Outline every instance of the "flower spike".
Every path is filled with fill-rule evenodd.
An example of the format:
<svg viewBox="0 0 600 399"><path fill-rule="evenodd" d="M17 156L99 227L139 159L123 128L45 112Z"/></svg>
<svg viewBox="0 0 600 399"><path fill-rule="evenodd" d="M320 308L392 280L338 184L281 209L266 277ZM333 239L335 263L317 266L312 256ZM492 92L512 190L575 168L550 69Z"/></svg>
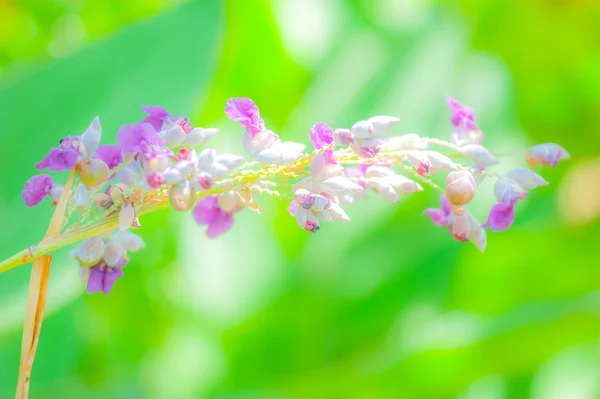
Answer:
<svg viewBox="0 0 600 399"><path fill-rule="evenodd" d="M322 122L309 125L308 138L314 147L306 152L304 144L282 141L279 135L268 129L256 104L250 98L233 98L227 101L224 113L243 128L242 142L246 155L223 154L202 146L217 133L218 129L194 127L187 117L174 115L161 106L142 106L145 116L137 123L124 125L117 131L117 144L101 144L101 125L97 117L80 136L66 136L35 168L58 172L71 169L80 177L68 189L69 194L62 234L52 242L73 243L66 236L83 240L72 256L77 261L88 293L102 292L107 295L123 275L131 253L144 248L143 240L128 230L140 227L139 216L170 205L178 212L190 212L197 223L206 227L206 235L212 238L224 234L233 227L235 214L248 208L260 214L261 209L255 198L261 194L277 197L290 203L288 210L302 230L317 233L328 222L349 222L348 210L350 205L363 200L397 202L409 195L431 188L440 194L440 208L429 208L424 211L434 225L445 228L457 242L472 242L478 250L484 251L487 245L486 228L496 233L507 229L514 224L516 204L527 199L531 190L548 185L542 176L523 166L499 172L492 169L503 165L503 159L483 144L484 135L475 120L475 110L449 97L446 100L451 112L450 141L409 134L388 136L400 118L382 115L360 120L348 127L334 127ZM59 178L42 173L29 179L21 193L26 206L38 206L47 196L55 206L66 187L54 181ZM528 166L545 165L557 166L558 161L571 157L560 145L547 143L535 146L525 152ZM484 179L494 179L494 193L497 203L492 205L485 223L481 224L467 208L478 199L479 185ZM42 255L50 251L41 245L36 251Z"/></svg>

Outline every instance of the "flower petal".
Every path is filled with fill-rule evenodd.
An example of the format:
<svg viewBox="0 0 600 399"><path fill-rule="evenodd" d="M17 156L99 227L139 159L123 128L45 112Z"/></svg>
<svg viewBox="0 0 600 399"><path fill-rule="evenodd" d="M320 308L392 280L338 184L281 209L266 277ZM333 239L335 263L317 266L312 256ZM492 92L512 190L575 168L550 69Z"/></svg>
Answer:
<svg viewBox="0 0 600 399"><path fill-rule="evenodd" d="M123 160L121 149L118 145L112 144L107 145L102 145L97 148L95 156L103 161L111 170L117 167Z"/></svg>
<svg viewBox="0 0 600 399"><path fill-rule="evenodd" d="M225 113L231 120L240 122L242 126L246 127L249 132L253 135L258 132L266 130L264 122L260 116L259 110L255 103L250 98L233 98L228 100L225 109Z"/></svg>
<svg viewBox="0 0 600 399"><path fill-rule="evenodd" d="M91 270L87 283L86 288L87 293L90 294L97 292L103 292L105 296L111 291L117 279L123 276L123 271L119 268L101 268L98 266L94 266Z"/></svg>
<svg viewBox="0 0 600 399"><path fill-rule="evenodd" d="M85 240L78 248L76 254L78 260L84 265L90 266L93 265L101 260L104 254L105 245L104 244L104 240L97 236Z"/></svg>
<svg viewBox="0 0 600 399"><path fill-rule="evenodd" d="M229 230L232 226L234 221L232 216L233 215L221 212L208 226L206 233L207 236L213 238L218 236L224 233Z"/></svg>
<svg viewBox="0 0 600 399"><path fill-rule="evenodd" d="M30 207L34 206L40 203L46 196L50 195L54 184L51 176L43 174L39 175L36 175L32 177L27 181L23 190L22 191L22 197L26 205Z"/></svg>
<svg viewBox="0 0 600 399"><path fill-rule="evenodd" d="M83 133L81 138L83 146L85 150L85 155L88 157L92 157L95 153L99 145L101 138L101 127L100 122L98 117L95 117L85 132Z"/></svg>
<svg viewBox="0 0 600 399"><path fill-rule="evenodd" d="M309 135L315 149L319 149L326 146L330 145L333 141L333 129L324 123L319 122L314 125L310 130Z"/></svg>
<svg viewBox="0 0 600 399"><path fill-rule="evenodd" d="M201 225L210 225L215 219L219 217L221 210L218 206L218 196L209 196L196 203L193 211L193 215L197 223Z"/></svg>
<svg viewBox="0 0 600 399"><path fill-rule="evenodd" d="M120 230L126 230L130 228L133 224L136 217L134 207L130 204L123 207L119 213L119 226Z"/></svg>

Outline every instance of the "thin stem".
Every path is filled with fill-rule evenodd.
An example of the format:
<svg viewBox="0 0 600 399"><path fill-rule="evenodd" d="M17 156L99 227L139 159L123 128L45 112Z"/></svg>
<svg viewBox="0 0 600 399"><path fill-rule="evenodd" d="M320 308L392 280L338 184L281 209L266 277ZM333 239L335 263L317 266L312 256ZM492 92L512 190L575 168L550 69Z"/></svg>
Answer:
<svg viewBox="0 0 600 399"><path fill-rule="evenodd" d="M41 330L43 315L45 308L48 283L52 256L43 256L36 259L33 265L30 280L27 309L23 330L21 354L16 396L16 399L27 399L28 397L31 372L36 351Z"/></svg>

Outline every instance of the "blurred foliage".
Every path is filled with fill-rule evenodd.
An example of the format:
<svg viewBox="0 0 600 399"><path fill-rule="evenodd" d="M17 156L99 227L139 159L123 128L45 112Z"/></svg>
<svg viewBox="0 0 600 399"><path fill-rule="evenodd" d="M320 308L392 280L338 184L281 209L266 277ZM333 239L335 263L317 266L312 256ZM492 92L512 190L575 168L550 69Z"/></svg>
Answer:
<svg viewBox="0 0 600 399"><path fill-rule="evenodd" d="M218 240L208 240L188 216L167 212L142 218L146 250L134 255L124 277L109 297L84 295L72 263L63 252L55 255L48 305L32 379L32 397L59 398L151 397L272 398L599 398L600 274L597 269L598 207L598 179L587 179L588 188L572 183L584 168L593 176L600 169L584 160L599 157L597 130L600 101L598 2L590 1L483 2L463 0L458 3L409 0L273 0L219 1L206 0L170 7L170 2L31 1L0 2L0 64L12 72L0 80L0 116L3 142L0 161L4 176L0 203L0 237L2 258L39 240L52 211L49 207L25 208L18 195L35 164L60 137L82 131L95 114L101 117L105 142L113 141L118 126L142 118L138 104L161 104L178 114L191 114L195 123L223 128L213 145L231 151L240 149L241 128L223 119L222 110L227 97L250 96L258 103L269 127L287 139L306 141L309 127L318 120L340 127L379 113L402 116L398 131L445 137L449 131L444 97L447 93L476 108L489 145L501 150L554 140L574 154L572 162L541 172L552 185L535 191L517 208L518 218L511 231L490 235L486 254L452 240L448 233L431 225L420 212L437 201L435 194L425 192L392 206L374 197L347 210L354 221L349 226L327 225L316 236L300 231L285 210L287 204L260 197L263 214L239 213L234 229ZM16 378L28 267L0 275L0 397L10 397ZM64 51L52 52L57 26L73 16L86 28L83 36L68 30L60 34ZM482 186L474 212L482 218L491 204L490 184ZM575 223L570 215L581 209L588 209Z"/></svg>

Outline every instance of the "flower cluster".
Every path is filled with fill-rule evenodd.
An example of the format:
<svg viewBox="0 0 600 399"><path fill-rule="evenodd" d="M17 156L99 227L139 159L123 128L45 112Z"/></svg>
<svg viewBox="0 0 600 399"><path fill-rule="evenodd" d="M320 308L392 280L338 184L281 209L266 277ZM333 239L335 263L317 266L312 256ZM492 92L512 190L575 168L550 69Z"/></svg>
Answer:
<svg viewBox="0 0 600 399"><path fill-rule="evenodd" d="M72 184L57 184L50 174L34 175L25 185L22 194L26 206L35 206L49 196L53 204L67 203L61 234L74 233L83 241L71 254L78 262L89 293L98 292L109 293L129 260L128 254L144 247L142 239L128 230L140 227L139 216L168 205L180 212L190 211L198 224L206 227L207 237L217 237L232 228L235 214L247 208L261 212L253 195L264 193L290 201L289 211L303 231L318 232L322 222L351 221L344 208L374 193L385 201L398 202L404 196L429 188L439 192L442 206L424 211L435 225L445 227L457 241L470 241L482 252L487 244L486 228L494 232L505 230L513 224L516 204L528 196L528 190L549 184L539 175L525 167L500 172L489 170L501 164L499 155L495 155L483 145L484 135L475 121L475 111L448 97L452 127L448 141L411 134L388 136L389 132L400 120L391 116L376 116L357 122L349 128L333 128L322 122L314 124L307 132L314 149L307 152L304 144L282 141L278 135L267 128L255 103L247 98L230 98L225 108L226 115L244 127L243 142L245 155L219 154L213 149L197 149L217 133L217 129L195 128L187 117L175 116L160 106L141 106L146 115L139 123L122 126L117 133L117 144L100 145L101 133L100 121L96 117L80 136L66 136L35 167L53 172L71 170L77 174ZM466 207L475 198L480 182L486 178L495 179L494 192L497 203L492 205L486 221L481 224ZM535 146L526 151L525 163L531 167L538 165L555 165L570 156L560 145L548 143Z"/></svg>

